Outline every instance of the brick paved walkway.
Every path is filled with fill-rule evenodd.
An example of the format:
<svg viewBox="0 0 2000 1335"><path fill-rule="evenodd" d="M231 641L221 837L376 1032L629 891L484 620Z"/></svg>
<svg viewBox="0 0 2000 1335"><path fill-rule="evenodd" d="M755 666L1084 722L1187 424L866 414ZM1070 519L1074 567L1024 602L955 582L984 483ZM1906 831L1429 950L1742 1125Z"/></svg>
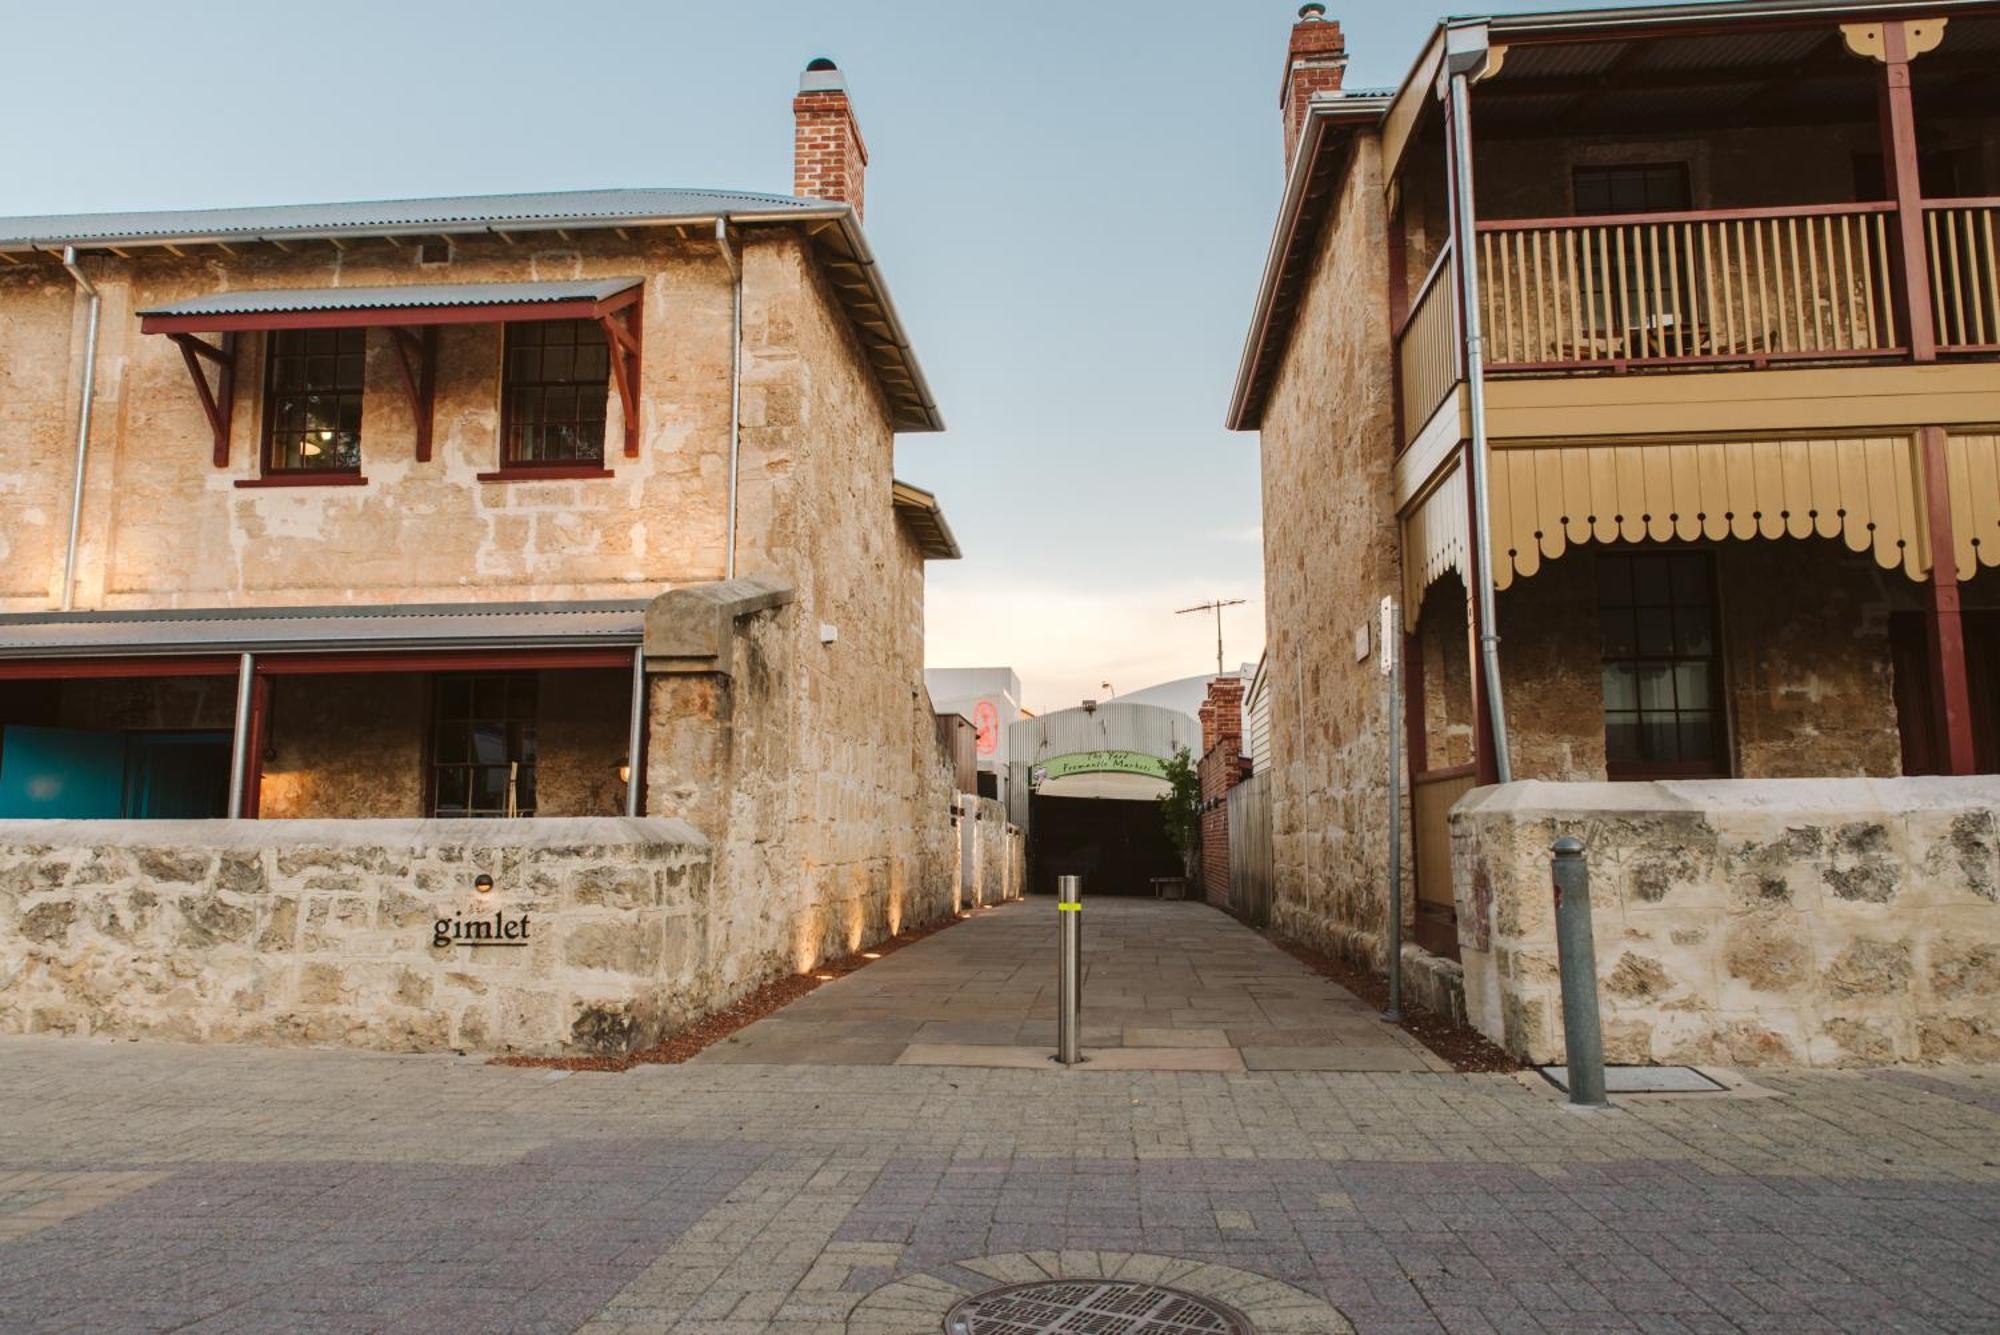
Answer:
<svg viewBox="0 0 2000 1335"><path fill-rule="evenodd" d="M1399 1030L1380 1022L1357 998L1206 904L1103 897L1089 900L1084 913L1086 970L1081 1038L1088 1065L1096 1069L1216 1071L1447 1071L1450 1067ZM829 984L701 1055L702 1063L996 1066L1050 1071L1055 1041L1057 923L1053 899L1038 898L993 909Z"/></svg>
<svg viewBox="0 0 2000 1335"><path fill-rule="evenodd" d="M2000 1329L2000 1071L1758 1075L1765 1096L1628 1102L1608 1114L1572 1114L1548 1090L1508 1077L1406 1072L1068 1072L875 1065L692 1064L601 1076L494 1067L473 1059L35 1038L0 1038L0 1330L672 1330L710 1335L934 1332L952 1298L1032 1268L1069 1276L1124 1270L1237 1301L1265 1331L1609 1330L1960 1331Z"/></svg>

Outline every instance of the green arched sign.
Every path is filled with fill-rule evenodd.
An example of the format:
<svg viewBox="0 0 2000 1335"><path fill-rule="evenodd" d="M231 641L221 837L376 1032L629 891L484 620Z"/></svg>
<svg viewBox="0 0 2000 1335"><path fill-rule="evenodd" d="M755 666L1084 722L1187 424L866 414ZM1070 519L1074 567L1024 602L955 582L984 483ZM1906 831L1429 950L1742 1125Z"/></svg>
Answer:
<svg viewBox="0 0 2000 1335"><path fill-rule="evenodd" d="M1038 788L1048 781L1081 774L1110 773L1134 774L1166 780L1166 760L1146 753L1113 750L1076 753L1055 757L1031 767L1030 788Z"/></svg>

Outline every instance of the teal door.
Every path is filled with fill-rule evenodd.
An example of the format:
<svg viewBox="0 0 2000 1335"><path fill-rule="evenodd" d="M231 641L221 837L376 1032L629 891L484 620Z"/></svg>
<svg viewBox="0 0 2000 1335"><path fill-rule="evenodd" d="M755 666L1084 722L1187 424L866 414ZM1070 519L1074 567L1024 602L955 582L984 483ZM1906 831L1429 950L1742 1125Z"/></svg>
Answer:
<svg viewBox="0 0 2000 1335"><path fill-rule="evenodd" d="M118 818L125 814L127 746L124 733L9 725L0 731L0 818Z"/></svg>

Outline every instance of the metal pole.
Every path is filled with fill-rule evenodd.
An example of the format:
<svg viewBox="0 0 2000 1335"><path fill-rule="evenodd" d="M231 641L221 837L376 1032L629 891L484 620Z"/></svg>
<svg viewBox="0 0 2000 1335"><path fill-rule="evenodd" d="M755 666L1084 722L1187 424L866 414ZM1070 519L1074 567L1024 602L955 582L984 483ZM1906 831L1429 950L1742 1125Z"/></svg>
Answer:
<svg viewBox="0 0 2000 1335"><path fill-rule="evenodd" d="M1606 1107L1604 1066L1588 876L1584 843L1572 836L1562 836L1552 845L1552 872L1570 1104L1580 1107Z"/></svg>
<svg viewBox="0 0 2000 1335"><path fill-rule="evenodd" d="M1488 434L1486 425L1483 344L1470 130L1469 81L1465 73L1456 73L1450 80L1453 169L1454 240L1460 277L1461 313L1466 345L1466 373L1470 435L1469 461L1474 513L1471 560L1480 617L1480 656L1494 738L1494 759L1498 780L1504 784L1512 779L1498 651L1499 642L1493 586Z"/></svg>
<svg viewBox="0 0 2000 1335"><path fill-rule="evenodd" d="M1385 598L1380 633L1382 637L1381 660L1388 687L1388 859L1388 1005L1380 1018L1389 1023L1401 1023L1404 1018L1401 1005L1401 952L1403 936L1403 907L1400 844L1400 780L1401 756L1399 716L1400 684L1395 643L1391 632L1394 620L1394 602Z"/></svg>
<svg viewBox="0 0 2000 1335"><path fill-rule="evenodd" d="M253 696L255 685L255 655L244 651L240 656L235 717L232 743L229 792L226 808L228 819L242 818L249 759L249 735L253 709Z"/></svg>
<svg viewBox="0 0 2000 1335"><path fill-rule="evenodd" d="M73 475L67 544L60 601L61 611L72 610L75 574L85 482L88 443L91 428L101 305L101 295L80 268L74 247L64 247L62 264L89 299L84 365Z"/></svg>
<svg viewBox="0 0 2000 1335"><path fill-rule="evenodd" d="M643 647L633 650L630 711L627 753L628 775L624 814L629 817L639 817L642 780L642 758L646 709L646 679Z"/></svg>
<svg viewBox="0 0 2000 1335"><path fill-rule="evenodd" d="M1221 617L1223 606L1219 600L1216 606L1217 636L1217 677L1224 676L1224 652L1223 629Z"/></svg>
<svg viewBox="0 0 2000 1335"><path fill-rule="evenodd" d="M1081 876L1065 875L1058 878L1058 913L1060 929L1060 954L1058 988L1057 1061L1065 1065L1075 1065L1081 1061L1079 1038L1082 969L1081 952Z"/></svg>

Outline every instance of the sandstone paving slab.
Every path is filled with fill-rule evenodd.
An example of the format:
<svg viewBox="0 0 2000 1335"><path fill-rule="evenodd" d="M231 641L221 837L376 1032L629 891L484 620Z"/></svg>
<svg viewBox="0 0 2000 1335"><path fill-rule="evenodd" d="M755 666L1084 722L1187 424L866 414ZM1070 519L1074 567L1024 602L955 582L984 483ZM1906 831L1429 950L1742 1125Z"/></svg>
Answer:
<svg viewBox="0 0 2000 1335"><path fill-rule="evenodd" d="M1232 1046L1226 1032L1220 1028L1200 1029L1181 1029L1129 1025L1123 1031L1124 1046L1132 1047L1207 1048Z"/></svg>
<svg viewBox="0 0 2000 1335"><path fill-rule="evenodd" d="M1422 1071L1437 1069L1434 1059L1426 1060L1429 1054L1415 1050L1378 1046L1339 1045L1335 1046L1247 1047L1240 1051L1246 1069L1257 1071L1310 1071L1333 1072Z"/></svg>

